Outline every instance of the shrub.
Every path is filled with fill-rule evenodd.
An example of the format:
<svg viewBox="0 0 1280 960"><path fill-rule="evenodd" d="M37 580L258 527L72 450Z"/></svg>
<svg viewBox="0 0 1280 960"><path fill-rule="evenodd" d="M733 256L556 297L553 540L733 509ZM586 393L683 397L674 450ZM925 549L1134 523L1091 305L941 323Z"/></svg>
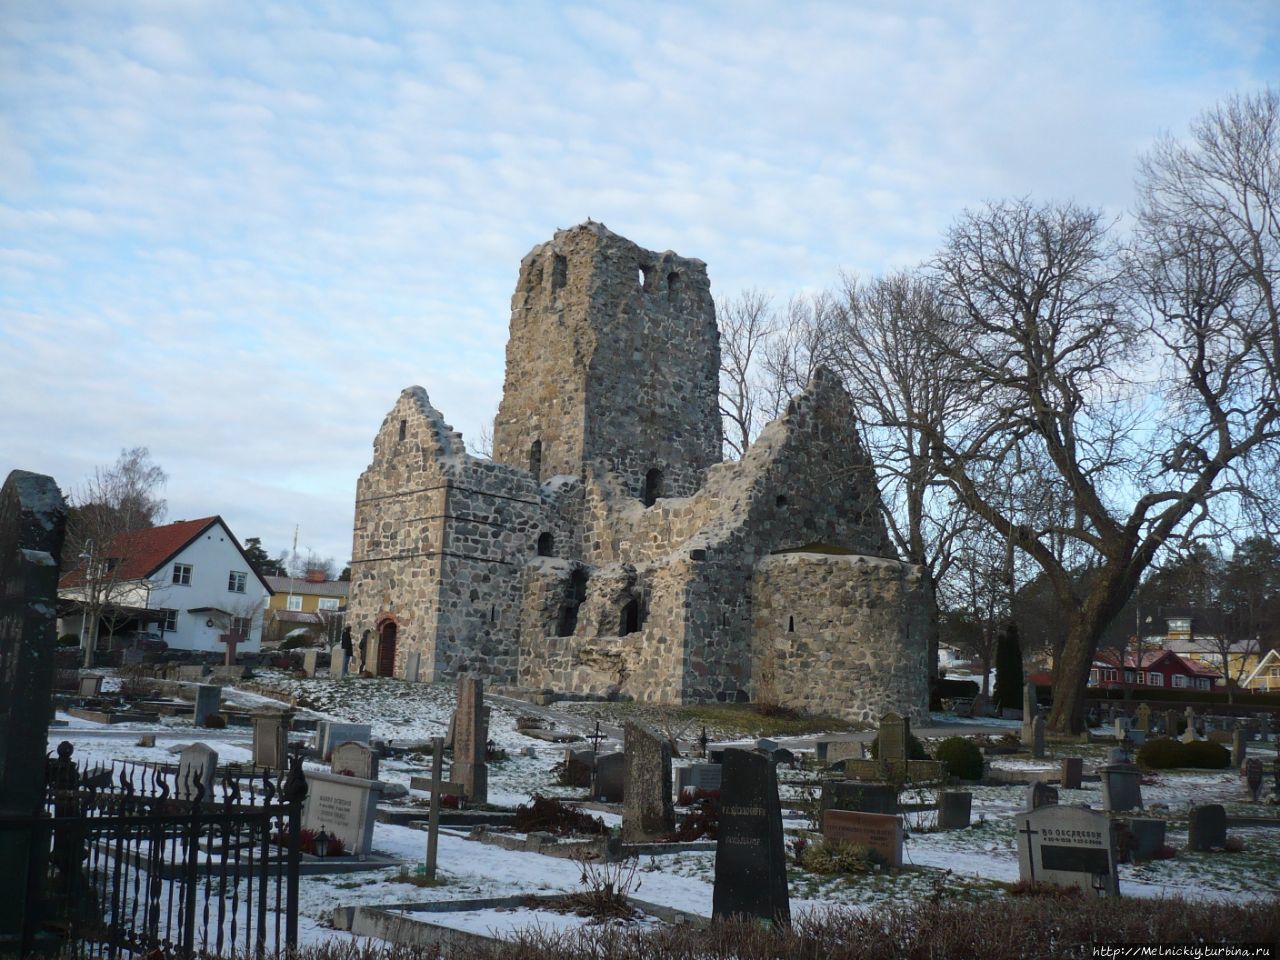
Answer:
<svg viewBox="0 0 1280 960"><path fill-rule="evenodd" d="M1223 745L1209 741L1197 741L1184 744L1184 766L1200 769L1226 769L1230 763L1230 751Z"/></svg>
<svg viewBox="0 0 1280 960"><path fill-rule="evenodd" d="M825 839L819 842L809 843L797 852L798 860L803 867L811 872L825 875L861 873L871 872L884 864L883 858L868 847L850 844L844 841Z"/></svg>
<svg viewBox="0 0 1280 960"><path fill-rule="evenodd" d="M601 818L595 817L562 803L559 799L547 797L535 793L528 805L522 804L517 806L512 824L514 830L521 833L538 832L548 832L561 835L576 834L603 834L607 830Z"/></svg>
<svg viewBox="0 0 1280 960"><path fill-rule="evenodd" d="M980 747L970 740L960 737L949 737L936 748L936 759L944 763L950 775L965 780L978 780L983 777L984 759Z"/></svg>
<svg viewBox="0 0 1280 960"><path fill-rule="evenodd" d="M1184 757L1183 744L1179 741L1167 738L1159 738L1146 741L1139 749L1136 758L1138 765L1146 769L1156 770L1177 768L1185 765Z"/></svg>
<svg viewBox="0 0 1280 960"><path fill-rule="evenodd" d="M1224 769L1230 764L1230 751L1222 745L1208 741L1197 741L1189 743L1163 738L1145 742L1139 750L1137 757L1138 764L1148 769L1192 768L1197 769Z"/></svg>
<svg viewBox="0 0 1280 960"><path fill-rule="evenodd" d="M931 682L930 703L930 709L941 709L942 700L963 699L973 699L977 697L980 691L980 686L976 681L953 678L939 677Z"/></svg>
<svg viewBox="0 0 1280 960"><path fill-rule="evenodd" d="M908 752L910 760L926 760L930 759L929 754L922 741L913 735L910 735ZM872 742L870 748L870 756L873 758L878 758L879 740L878 735Z"/></svg>

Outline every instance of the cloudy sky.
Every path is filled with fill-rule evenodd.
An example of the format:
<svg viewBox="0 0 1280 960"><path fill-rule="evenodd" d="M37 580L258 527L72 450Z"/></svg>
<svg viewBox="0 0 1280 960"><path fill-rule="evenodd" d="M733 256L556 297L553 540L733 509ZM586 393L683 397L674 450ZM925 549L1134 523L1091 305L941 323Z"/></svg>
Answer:
<svg viewBox="0 0 1280 960"><path fill-rule="evenodd" d="M298 523L301 547L347 560L355 480L369 459L372 436L402 387L417 383L470 439L497 409L511 293L521 256L554 232L591 216L644 246L705 259L718 296L754 286L780 296L830 284L839 269L873 272L926 259L960 209L996 197L1070 198L1122 214L1131 204L1135 158L1162 132L1181 132L1194 115L1225 95L1280 80L1280 6L1273 2L1153 3L703 3L273 2L269 0L5 0L0 5L0 465L50 473L69 491L126 447L145 444L167 472L170 519L222 513L239 537L260 536L273 553L287 547Z"/></svg>

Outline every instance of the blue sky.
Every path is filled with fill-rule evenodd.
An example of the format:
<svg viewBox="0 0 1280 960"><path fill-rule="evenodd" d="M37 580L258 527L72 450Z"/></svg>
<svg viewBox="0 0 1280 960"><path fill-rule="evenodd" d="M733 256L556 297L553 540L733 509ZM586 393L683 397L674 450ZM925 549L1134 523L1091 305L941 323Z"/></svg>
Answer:
<svg viewBox="0 0 1280 960"><path fill-rule="evenodd" d="M1183 131L1194 115L1225 95L1280 81L1280 6L1273 3L661 3L636 4L6 0L0 10L0 470L38 469L72 490L123 447L146 445L169 474L170 519L222 513L239 537L258 536L276 553L301 525L300 546L346 561L356 477L368 462L373 434L402 387L416 383L469 439L494 415L499 397L510 298L521 256L556 230L592 217L644 246L705 259L718 296L755 286L779 296L832 284L840 268L866 273L925 260L963 207L1002 196L1073 199L1122 215L1131 204L1135 160L1158 134Z"/></svg>

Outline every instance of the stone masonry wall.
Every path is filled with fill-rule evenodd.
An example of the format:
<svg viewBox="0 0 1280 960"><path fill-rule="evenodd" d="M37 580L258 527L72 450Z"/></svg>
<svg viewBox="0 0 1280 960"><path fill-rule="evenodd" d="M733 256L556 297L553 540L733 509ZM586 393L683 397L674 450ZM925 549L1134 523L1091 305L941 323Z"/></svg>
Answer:
<svg viewBox="0 0 1280 960"><path fill-rule="evenodd" d="M927 660L933 598L924 568L878 557L791 553L771 557L757 566L752 591L754 614L752 649L753 697L858 721L873 722L892 709L920 722L927 718L929 673Z"/></svg>

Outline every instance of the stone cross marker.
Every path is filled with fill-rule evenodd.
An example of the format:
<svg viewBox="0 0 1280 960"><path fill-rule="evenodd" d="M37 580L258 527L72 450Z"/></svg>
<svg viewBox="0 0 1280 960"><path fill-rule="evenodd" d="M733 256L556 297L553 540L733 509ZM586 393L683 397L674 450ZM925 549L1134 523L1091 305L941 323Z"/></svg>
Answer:
<svg viewBox="0 0 1280 960"><path fill-rule="evenodd" d="M1182 737L1183 743L1189 743L1194 742L1198 739L1195 729L1195 713L1193 707L1189 706L1185 708L1186 729Z"/></svg>
<svg viewBox="0 0 1280 960"><path fill-rule="evenodd" d="M288 767L287 746L287 718L280 714L264 714L253 717L253 736L252 749L254 765L273 770L284 770Z"/></svg>
<svg viewBox="0 0 1280 960"><path fill-rule="evenodd" d="M909 759L910 723L908 718L891 712L884 715L880 721L878 744L878 759L887 762L899 761L904 762Z"/></svg>
<svg viewBox="0 0 1280 960"><path fill-rule="evenodd" d="M666 739L640 724L629 722L624 726L624 806L622 832L622 841L632 843L653 840L674 830L674 813L672 801L672 763L671 746Z"/></svg>
<svg viewBox="0 0 1280 960"><path fill-rule="evenodd" d="M175 794L179 799L193 800L199 795L204 803L214 799L214 789L218 754L206 744L198 742L183 749L179 755L179 761Z"/></svg>
<svg viewBox="0 0 1280 960"><path fill-rule="evenodd" d="M1116 860L1111 821L1105 814L1078 807L1049 805L1015 816L1020 879L1025 882L1077 888L1097 896L1119 896Z"/></svg>
<svg viewBox="0 0 1280 960"><path fill-rule="evenodd" d="M1035 758L1044 758L1046 755L1045 738L1045 717L1041 714L1037 713L1032 722L1032 756Z"/></svg>
<svg viewBox="0 0 1280 960"><path fill-rule="evenodd" d="M477 677L466 676L458 679L458 700L450 780L462 784L466 801L475 804L487 802L486 730L484 719L483 681Z"/></svg>
<svg viewBox="0 0 1280 960"><path fill-rule="evenodd" d="M1151 715L1151 709L1149 705L1144 702L1139 705L1135 714L1135 727L1145 735L1150 735Z"/></svg>
<svg viewBox="0 0 1280 960"><path fill-rule="evenodd" d="M221 686L209 684L197 684L196 691L193 722L197 726L203 726L208 718L219 712L221 701Z"/></svg>
<svg viewBox="0 0 1280 960"><path fill-rule="evenodd" d="M331 757L331 771L336 774L370 780L378 780L378 757L367 744L356 742L349 742L338 745L333 751Z"/></svg>
<svg viewBox="0 0 1280 960"><path fill-rule="evenodd" d="M0 490L0 815L38 816L44 803L44 775L53 681L58 578L67 506L52 478L14 469ZM0 931L20 931L24 914L28 913L26 871L15 866L27 864L35 848L47 851L46 841L33 830L0 830L0 863L8 866L0 872Z"/></svg>
<svg viewBox="0 0 1280 960"><path fill-rule="evenodd" d="M790 915L781 812L775 766L762 754L729 748L724 753L721 794L722 802L720 826L717 840L713 897L713 918L748 916L774 923L790 924Z"/></svg>

